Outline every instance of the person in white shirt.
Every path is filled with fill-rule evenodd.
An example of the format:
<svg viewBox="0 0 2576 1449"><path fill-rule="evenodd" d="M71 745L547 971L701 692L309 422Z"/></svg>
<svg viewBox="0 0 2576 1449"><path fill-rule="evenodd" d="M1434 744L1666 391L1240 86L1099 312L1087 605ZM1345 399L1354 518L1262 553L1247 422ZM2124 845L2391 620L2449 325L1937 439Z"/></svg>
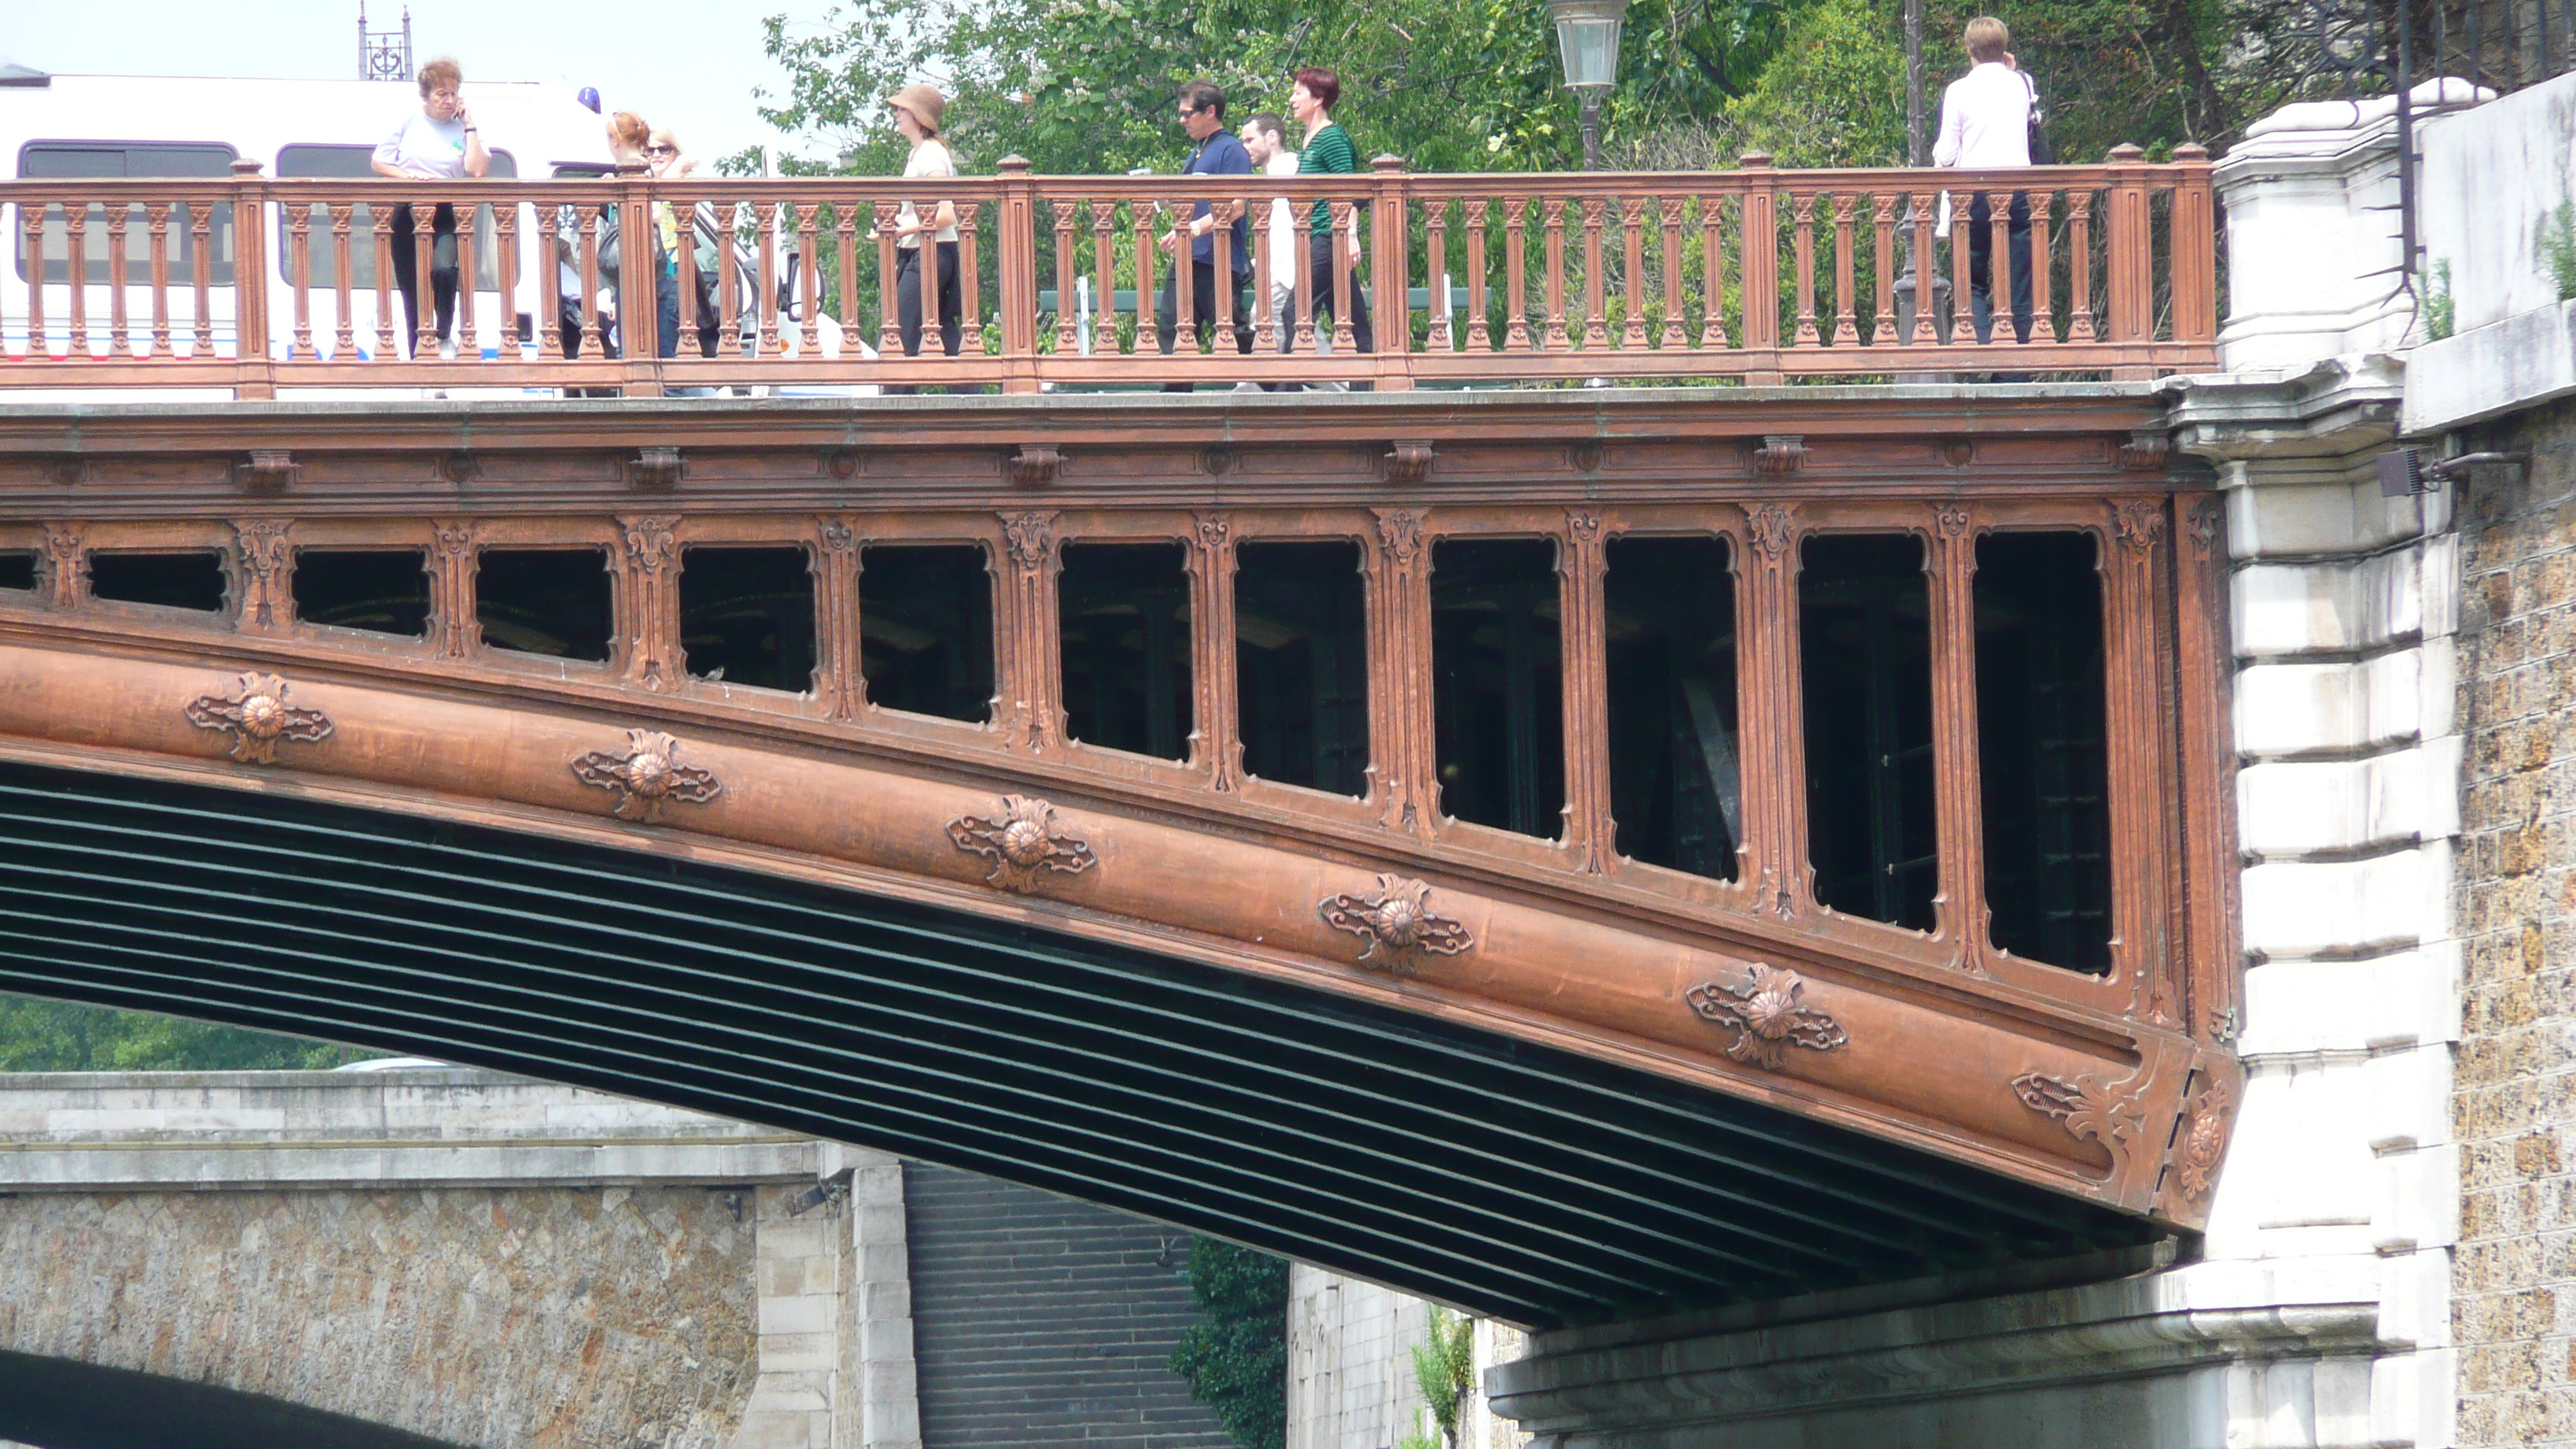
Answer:
<svg viewBox="0 0 2576 1449"><path fill-rule="evenodd" d="M1270 249L1270 271L1267 280L1280 353L1294 351L1295 284L1303 256L1296 246L1290 203L1284 196L1273 199L1270 217L1265 227ZM1285 177L1298 175L1299 153L1286 147L1283 118L1274 113L1263 112L1246 119L1240 134L1247 151L1264 176ZM1330 352L1329 330L1317 329L1318 353Z"/></svg>
<svg viewBox="0 0 2576 1449"><path fill-rule="evenodd" d="M2015 66L2006 25L1992 16L1980 16L1966 25L1964 39L1972 65L1968 73L1945 89L1935 166L1983 169L2030 166L2029 127L2036 91ZM1967 216L1972 307L1978 342L1990 341L1992 329L1992 210L1987 192L1974 193ZM2016 339L2027 343L2032 328L2031 211L2028 192L2015 192L2009 202L2007 252Z"/></svg>
<svg viewBox="0 0 2576 1449"><path fill-rule="evenodd" d="M461 69L452 58L438 57L423 65L417 74L423 108L407 116L390 138L374 150L371 169L379 176L410 179L448 179L485 176L490 162L478 129L461 100ZM431 274L442 357L455 357L453 328L459 284L455 209L441 203L432 218ZM393 269L407 319L406 345L418 338L418 263L412 207L399 203L391 219Z"/></svg>
<svg viewBox="0 0 2576 1449"><path fill-rule="evenodd" d="M962 341L962 301L958 280L959 238L954 201L941 200L927 222L907 200L899 210L894 228L899 259L897 281L899 329L906 357L919 355L924 325L925 269L935 276L933 298L944 353L958 356ZM911 145L904 178L955 178L958 173L953 157L939 135L946 97L933 86L914 83L887 99L898 130ZM912 385L889 385L882 390L889 395L912 394ZM929 234L933 243L925 260L924 235Z"/></svg>

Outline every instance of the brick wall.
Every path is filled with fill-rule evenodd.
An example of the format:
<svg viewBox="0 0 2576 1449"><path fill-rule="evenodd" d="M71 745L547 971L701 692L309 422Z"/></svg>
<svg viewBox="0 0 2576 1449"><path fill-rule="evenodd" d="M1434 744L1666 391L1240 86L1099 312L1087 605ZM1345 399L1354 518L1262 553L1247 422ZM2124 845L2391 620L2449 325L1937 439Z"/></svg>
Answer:
<svg viewBox="0 0 2576 1449"><path fill-rule="evenodd" d="M2493 441L2534 452L2527 479L2510 469L2483 469L2462 496L2460 699L2467 745L2458 889L2465 981L2453 1124L2461 1150L2460 1244L2455 1263L2453 1321L2460 1356L2458 1434L2461 1445L2576 1444L2576 1133L2576 1074L2569 1051L2576 1037L2576 733L2576 404L2533 412Z"/></svg>
<svg viewBox="0 0 2576 1449"><path fill-rule="evenodd" d="M1211 1412L1195 1402L1166 1366L1181 1332L1198 1318L1185 1278L1188 1235L1125 1214L952 1169L907 1163L904 1170L921 1437L925 1449L1007 1449L1078 1444L1087 1449L1226 1449L1230 1441Z"/></svg>

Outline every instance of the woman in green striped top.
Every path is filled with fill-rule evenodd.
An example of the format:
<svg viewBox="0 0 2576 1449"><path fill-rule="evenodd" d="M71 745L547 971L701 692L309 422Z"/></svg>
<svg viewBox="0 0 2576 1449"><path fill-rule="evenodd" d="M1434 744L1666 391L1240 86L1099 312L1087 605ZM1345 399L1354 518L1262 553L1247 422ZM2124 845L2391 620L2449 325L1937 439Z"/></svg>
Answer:
<svg viewBox="0 0 2576 1449"><path fill-rule="evenodd" d="M1346 133L1331 120L1330 111L1339 99L1339 83L1334 70L1310 66L1296 72L1289 105L1292 116L1305 127L1297 174L1355 174L1359 169L1356 150ZM1313 313L1324 314L1334 310L1335 237L1331 223L1329 201L1318 200L1310 224L1310 287ZM1375 351L1369 301L1357 275L1358 243L1355 229L1343 239L1354 266L1350 284L1351 324L1359 352Z"/></svg>

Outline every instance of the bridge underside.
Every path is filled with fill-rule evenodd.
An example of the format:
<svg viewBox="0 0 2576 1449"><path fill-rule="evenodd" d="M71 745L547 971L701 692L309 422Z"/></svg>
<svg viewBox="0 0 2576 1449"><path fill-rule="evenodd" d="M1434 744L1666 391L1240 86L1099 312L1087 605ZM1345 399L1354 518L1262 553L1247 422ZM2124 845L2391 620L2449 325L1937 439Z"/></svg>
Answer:
<svg viewBox="0 0 2576 1449"><path fill-rule="evenodd" d="M0 764L0 989L314 1035L554 1079L944 1162L1141 1213L1527 1325L1560 1325L2082 1257L2159 1238L2158 1224L1767 1107L1413 1012L1025 926L660 856L254 792Z"/></svg>
<svg viewBox="0 0 2576 1449"><path fill-rule="evenodd" d="M184 1380L72 1360L0 1351L0 1439L51 1449L270 1449L281 1444L303 1449L450 1449L443 1441L275 1399Z"/></svg>

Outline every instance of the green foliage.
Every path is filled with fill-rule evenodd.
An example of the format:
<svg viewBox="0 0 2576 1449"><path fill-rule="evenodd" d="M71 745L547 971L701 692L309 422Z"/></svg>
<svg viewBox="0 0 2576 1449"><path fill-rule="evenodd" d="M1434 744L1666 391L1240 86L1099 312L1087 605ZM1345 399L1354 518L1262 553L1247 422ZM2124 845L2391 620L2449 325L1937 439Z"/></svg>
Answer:
<svg viewBox="0 0 2576 1449"><path fill-rule="evenodd" d="M2426 331L2429 339L2437 341L2452 336L2456 325L2456 303L2452 292L2450 263L2445 259L2434 263L2421 280ZM2562 300L2576 293L2570 289L2576 284L2561 273L2560 296Z"/></svg>
<svg viewBox="0 0 2576 1449"><path fill-rule="evenodd" d="M1194 1236L1190 1247L1187 1275L1201 1319L1185 1331L1170 1360L1170 1371L1186 1383L1193 1399L1210 1406L1240 1449L1281 1449L1285 1436L1285 1329L1289 1265L1283 1260L1215 1239Z"/></svg>
<svg viewBox="0 0 2576 1449"><path fill-rule="evenodd" d="M2541 224L2537 240L2543 263L2553 282L2556 296L2561 301L2576 298L2576 197L2561 202Z"/></svg>
<svg viewBox="0 0 2576 1449"><path fill-rule="evenodd" d="M1473 1319L1434 1307L1429 1312L1429 1330L1426 1342L1412 1346L1411 1355L1417 1385L1433 1418L1441 1440L1451 1449L1458 1445L1458 1421L1463 1404L1473 1389Z"/></svg>
<svg viewBox="0 0 2576 1449"><path fill-rule="evenodd" d="M182 1071L325 1069L381 1053L160 1015L0 995L0 1071Z"/></svg>
<svg viewBox="0 0 2576 1449"><path fill-rule="evenodd" d="M1743 149L1769 152L1780 167L1870 167L1903 165L1906 149L1903 40L1896 7L1867 0L1813 0L1789 19L1786 40L1751 92L1727 108L1727 119L1740 131Z"/></svg>

